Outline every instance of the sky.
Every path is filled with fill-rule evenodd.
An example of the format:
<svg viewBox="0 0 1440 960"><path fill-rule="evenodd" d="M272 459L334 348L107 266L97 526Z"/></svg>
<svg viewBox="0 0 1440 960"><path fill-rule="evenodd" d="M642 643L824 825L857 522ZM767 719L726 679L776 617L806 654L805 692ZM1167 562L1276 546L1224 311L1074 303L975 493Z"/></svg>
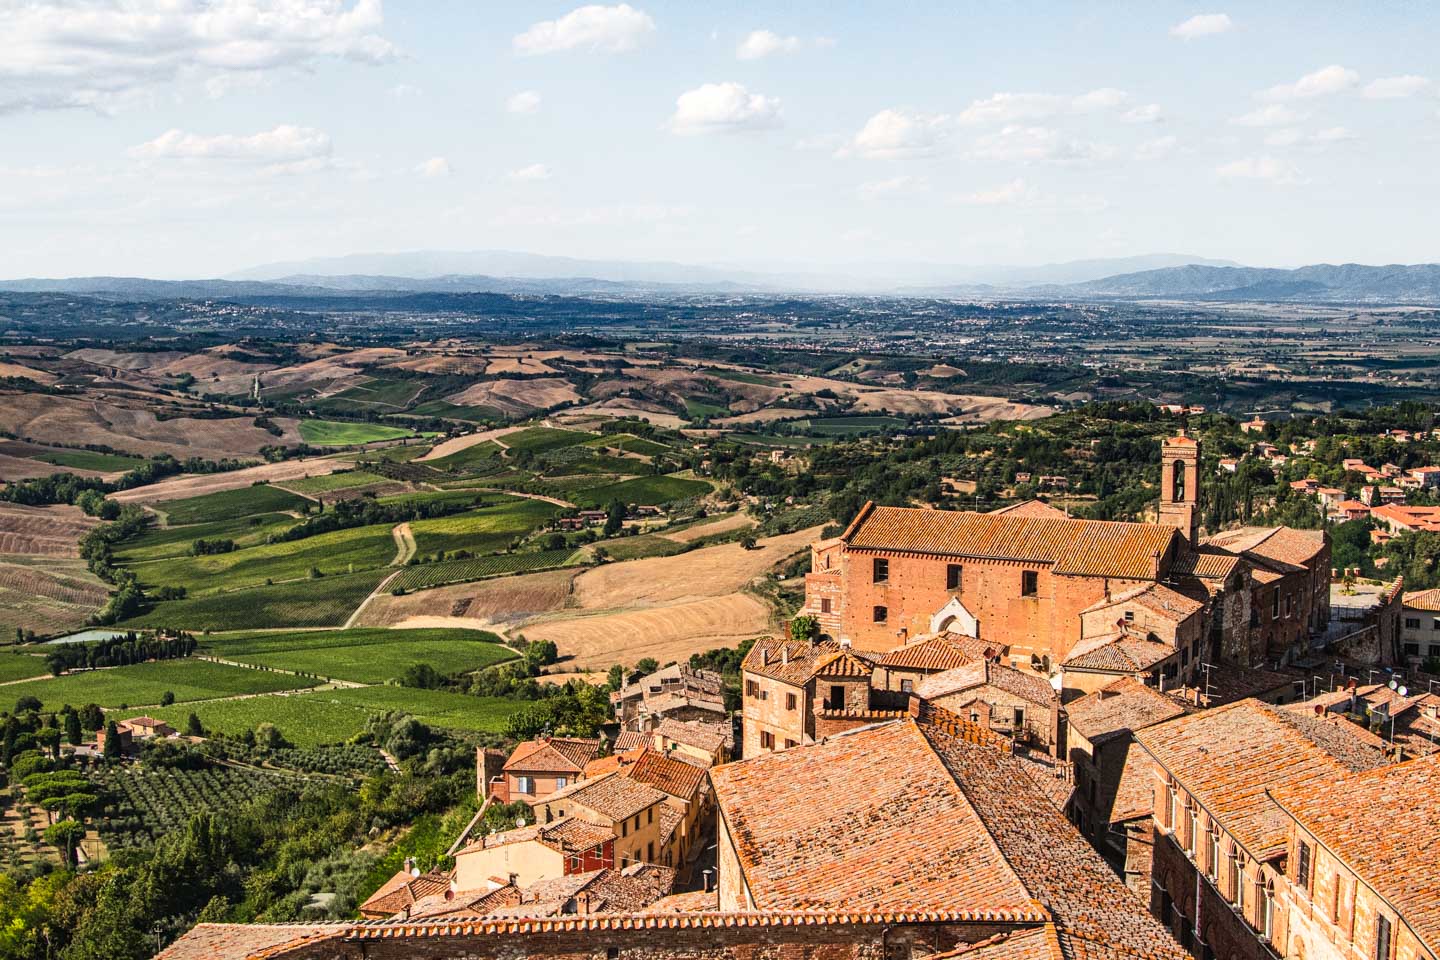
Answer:
<svg viewBox="0 0 1440 960"><path fill-rule="evenodd" d="M616 4L429 0L0 0L0 276L214 277L269 261L395 250L511 250L589 258L669 260L761 268L888 263L1025 264L1159 252L1225 258L1256 266L1440 261L1440 4L1269 0L1256 4L919 2L708 3L640 0Z"/></svg>

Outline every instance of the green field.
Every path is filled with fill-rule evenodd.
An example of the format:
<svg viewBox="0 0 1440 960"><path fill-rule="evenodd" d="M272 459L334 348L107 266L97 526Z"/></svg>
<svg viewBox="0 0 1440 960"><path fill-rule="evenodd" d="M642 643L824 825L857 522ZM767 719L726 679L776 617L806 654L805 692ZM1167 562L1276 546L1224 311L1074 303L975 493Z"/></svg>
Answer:
<svg viewBox="0 0 1440 960"><path fill-rule="evenodd" d="M341 626L390 571L373 570L354 574L298 581L160 603L147 613L126 622L123 627L167 627L197 631L277 628L282 627L336 627Z"/></svg>
<svg viewBox="0 0 1440 960"><path fill-rule="evenodd" d="M487 440L432 461L426 461L426 465L443 470L453 470L462 472L481 465L488 465L500 455L502 449L495 442Z"/></svg>
<svg viewBox="0 0 1440 960"><path fill-rule="evenodd" d="M302 420L299 424L300 435L305 442L318 445L345 446L415 436L414 431L406 429L371 423L355 423L320 420Z"/></svg>
<svg viewBox="0 0 1440 960"><path fill-rule="evenodd" d="M570 499L582 506L603 507L615 499L628 504L657 505L677 500L703 496L713 489L707 481L670 476L645 476L587 490L578 490L572 493Z"/></svg>
<svg viewBox="0 0 1440 960"><path fill-rule="evenodd" d="M49 673L44 657L17 653L0 655L0 683L42 676ZM0 709L9 709L4 693L0 691Z"/></svg>
<svg viewBox="0 0 1440 960"><path fill-rule="evenodd" d="M533 427L502 437L502 443L513 450L527 450L536 454L586 442L593 439L594 434L546 427Z"/></svg>
<svg viewBox="0 0 1440 960"><path fill-rule="evenodd" d="M543 501L517 499L502 504L448 517L413 522L411 526L418 552L421 556L464 549L477 553L493 553L508 548L513 539L529 534L559 512L561 508Z"/></svg>
<svg viewBox="0 0 1440 960"><path fill-rule="evenodd" d="M341 409L341 402L368 407L390 407L398 410L407 407L424 390L424 382L415 380L394 380L376 377L367 380L326 399L323 403Z"/></svg>
<svg viewBox="0 0 1440 960"><path fill-rule="evenodd" d="M129 567L146 587L184 586L192 597L264 585L269 580L279 582L307 578L312 568L317 568L325 575L339 575L385 567L396 557L396 547L389 523L334 531L293 541L264 544L215 555L166 559L134 564Z"/></svg>
<svg viewBox="0 0 1440 960"><path fill-rule="evenodd" d="M853 417L813 418L796 423L816 434L824 436L846 436L877 432L907 426L907 421L895 417L879 416L857 416Z"/></svg>
<svg viewBox="0 0 1440 960"><path fill-rule="evenodd" d="M721 417L729 415L730 411L727 407L695 398L686 398L684 402L687 415L690 419L695 420L707 417Z"/></svg>
<svg viewBox="0 0 1440 960"><path fill-rule="evenodd" d="M356 488L386 482L386 478L379 475L361 470L347 470L324 475L302 478L291 481L283 481L283 486L291 491L308 496L314 496L339 490Z"/></svg>
<svg viewBox="0 0 1440 960"><path fill-rule="evenodd" d="M257 484L251 486L156 504L155 508L165 514L170 526L225 521L256 514L295 511L310 505L309 500L268 484Z"/></svg>
<svg viewBox="0 0 1440 960"><path fill-rule="evenodd" d="M159 703L164 693L172 692L178 702L306 688L314 685L315 681L287 675L190 659L140 663L132 666L95 670L8 685L7 693L14 696L33 695L42 700L46 711L55 710L67 703L76 707L93 702L107 708L125 705L131 708Z"/></svg>
<svg viewBox="0 0 1440 960"><path fill-rule="evenodd" d="M124 456L80 450L69 450L57 451L53 450L31 455L31 459L72 469L102 472L121 472L135 469L146 462L143 458Z"/></svg>
<svg viewBox="0 0 1440 960"><path fill-rule="evenodd" d="M412 591L445 584L463 582L523 572L530 572L567 565L574 555L574 550L562 550L506 554L408 566L389 584L389 589Z"/></svg>
<svg viewBox="0 0 1440 960"><path fill-rule="evenodd" d="M499 644L497 635L482 631L447 629L401 630L375 629L336 630L206 637L205 645L221 658L356 682L379 684L398 678L411 664L426 663L445 674L476 670L512 659L517 655Z"/></svg>
<svg viewBox="0 0 1440 960"><path fill-rule="evenodd" d="M157 708L146 712L183 730L189 714L194 711L208 730L236 734L253 729L262 722L273 723L288 740L303 748L342 741L362 732L370 716L390 711L403 711L430 725L457 729L500 732L511 714L527 705L520 701L474 697L441 691L385 686L262 697Z"/></svg>
<svg viewBox="0 0 1440 960"><path fill-rule="evenodd" d="M707 368L702 372L719 379L756 385L775 386L775 382L772 379L748 372L714 368Z"/></svg>
<svg viewBox="0 0 1440 960"><path fill-rule="evenodd" d="M651 456L672 452L672 448L661 443L629 434L615 434L602 436L586 442L586 446L601 447L623 450L627 452Z"/></svg>
<svg viewBox="0 0 1440 960"><path fill-rule="evenodd" d="M138 536L119 545L116 554L116 559L121 562L137 562L189 555L191 545L195 539L232 539L240 548L264 543L269 535L277 534L299 522L294 518L284 514L261 514L224 521L148 529Z"/></svg>
<svg viewBox="0 0 1440 960"><path fill-rule="evenodd" d="M351 452L336 456L332 459L350 462L361 460L373 462L405 463L427 454L433 445L427 442L415 442L417 443Z"/></svg>
<svg viewBox="0 0 1440 960"><path fill-rule="evenodd" d="M417 415L429 416L473 422L504 421L504 415L501 411L493 407L474 405L456 405L440 399L415 406L410 412Z"/></svg>
<svg viewBox="0 0 1440 960"><path fill-rule="evenodd" d="M207 732L237 735L253 730L262 723L272 723L288 741L303 749L342 742L362 732L370 713L353 705L333 703L325 698L327 694L306 694L257 697L148 709L147 714L165 721L177 729L184 730L190 713L196 713Z"/></svg>

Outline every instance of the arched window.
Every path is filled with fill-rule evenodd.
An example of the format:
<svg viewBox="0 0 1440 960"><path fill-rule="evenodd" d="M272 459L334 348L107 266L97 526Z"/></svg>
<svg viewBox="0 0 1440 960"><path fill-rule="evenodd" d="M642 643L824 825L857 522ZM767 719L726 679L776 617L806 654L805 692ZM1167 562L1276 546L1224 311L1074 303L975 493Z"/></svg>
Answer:
<svg viewBox="0 0 1440 960"><path fill-rule="evenodd" d="M1185 481L1185 461L1176 459L1172 464L1172 500L1177 503L1184 502L1186 498Z"/></svg>

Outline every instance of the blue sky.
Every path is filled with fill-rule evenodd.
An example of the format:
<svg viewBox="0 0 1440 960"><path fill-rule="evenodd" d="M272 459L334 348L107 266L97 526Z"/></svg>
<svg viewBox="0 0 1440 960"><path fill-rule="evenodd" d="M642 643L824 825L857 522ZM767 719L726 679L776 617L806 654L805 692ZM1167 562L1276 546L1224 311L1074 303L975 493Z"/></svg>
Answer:
<svg viewBox="0 0 1440 960"><path fill-rule="evenodd" d="M197 0L55 3L0 1L7 55L0 59L0 240L6 277L108 274L209 277L270 260L406 249L510 249L571 256L784 266L895 261L1023 264L1164 250L1256 263L1439 261L1440 71L1436 9L1424 4L912 3L482 3L357 0Z"/></svg>

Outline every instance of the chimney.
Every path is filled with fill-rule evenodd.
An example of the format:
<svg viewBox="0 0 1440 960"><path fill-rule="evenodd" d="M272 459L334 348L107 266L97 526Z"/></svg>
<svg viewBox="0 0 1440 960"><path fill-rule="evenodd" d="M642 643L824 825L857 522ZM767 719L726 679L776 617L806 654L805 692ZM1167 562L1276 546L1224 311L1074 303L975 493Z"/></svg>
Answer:
<svg viewBox="0 0 1440 960"><path fill-rule="evenodd" d="M781 665L788 665L789 658L788 655L788 644L782 642L781 647Z"/></svg>
<svg viewBox="0 0 1440 960"><path fill-rule="evenodd" d="M517 886L518 877L517 873L512 872L507 874L507 879L508 885L513 886L511 887Z"/></svg>
<svg viewBox="0 0 1440 960"><path fill-rule="evenodd" d="M406 857L403 862L403 868L404 872L413 876L418 875L414 859L411 857Z"/></svg>
<svg viewBox="0 0 1440 960"><path fill-rule="evenodd" d="M711 891L712 875L715 869L711 868L707 868L702 872L703 888L703 892L707 893Z"/></svg>

